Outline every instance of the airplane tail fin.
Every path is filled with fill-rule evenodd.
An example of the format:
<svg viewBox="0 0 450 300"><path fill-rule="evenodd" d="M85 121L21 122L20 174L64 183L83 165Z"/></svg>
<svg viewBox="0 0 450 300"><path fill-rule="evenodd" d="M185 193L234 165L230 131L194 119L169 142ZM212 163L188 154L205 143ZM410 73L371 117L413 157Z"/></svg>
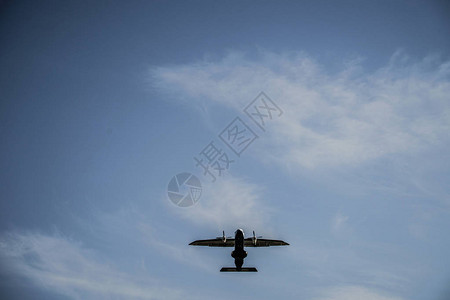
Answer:
<svg viewBox="0 0 450 300"><path fill-rule="evenodd" d="M238 269L235 267L224 267L219 271L222 272L257 272L257 269L254 267L245 267Z"/></svg>

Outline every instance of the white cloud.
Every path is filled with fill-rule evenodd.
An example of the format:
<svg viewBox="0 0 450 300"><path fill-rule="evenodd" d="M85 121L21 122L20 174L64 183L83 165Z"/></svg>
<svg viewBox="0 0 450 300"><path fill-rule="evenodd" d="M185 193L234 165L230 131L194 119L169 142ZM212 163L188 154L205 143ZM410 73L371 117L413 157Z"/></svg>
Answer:
<svg viewBox="0 0 450 300"><path fill-rule="evenodd" d="M269 206L265 205L261 198L262 189L255 184L249 183L242 179L229 176L223 176L213 183L207 183L203 188L201 200L193 207L186 209L181 209L177 207L171 207L174 211L183 217L199 225L211 225L217 228L234 230L238 227L250 230L255 230L264 229L267 233L268 214L271 209Z"/></svg>
<svg viewBox="0 0 450 300"><path fill-rule="evenodd" d="M312 278L316 282L347 282L355 285L376 288L382 290L387 289L401 292L407 290L413 280L421 276L425 272L426 266L423 262L417 262L413 265L404 264L401 258L406 255L404 249L395 244L370 240L366 241L349 229L350 235L345 231L333 236L324 237L319 235L309 236L291 236L289 241L292 246L286 249L291 264L297 264L299 269L303 270L307 278Z"/></svg>
<svg viewBox="0 0 450 300"><path fill-rule="evenodd" d="M147 277L142 278L119 271L107 263L99 263L100 259L91 251L85 248L80 244L63 237L28 233L24 234L16 233L8 233L0 236L0 260L5 271L30 280L37 286L66 296L72 299L94 299L103 298L126 299L174 299L185 298L183 294L177 289L165 287L157 280Z"/></svg>
<svg viewBox="0 0 450 300"><path fill-rule="evenodd" d="M275 162L289 170L306 170L306 174L319 178L323 186L344 182L345 193L354 193L361 186L379 189L381 194L395 195L393 191L400 191L402 196L418 196L417 188L427 188L426 182L416 173L425 173L434 168L417 168L424 161L438 161L443 156L435 157L428 154L450 144L450 62L441 61L438 57L429 56L420 61L411 59L401 52L395 53L387 65L372 72L365 72L360 59L346 62L339 72L330 71L309 56L302 53L276 54L264 51L254 57L248 57L244 54L232 53L218 61L205 60L191 64L156 68L152 70L153 85L163 91L173 93L177 98L203 107L212 103L234 109L237 114L245 118L242 110L262 90L283 109L284 113L280 118L272 120L263 137L251 147L263 162ZM408 289L414 280L420 277L426 266L422 261L419 267L406 264L399 258L405 255L404 244L387 239L362 236L354 219L339 212L330 219L331 239L318 236L297 238L291 236L291 246L287 250L292 261L299 264L305 275L323 282L350 282L354 285L326 289L317 299L346 299L399 300L400 298L381 292L386 289L400 292ZM225 227L228 220L232 225L246 216L254 223L264 219L266 208L260 206L257 187L249 188L239 182L223 182L223 187L219 181L210 187L215 193L204 195L198 205L180 213L194 222ZM423 239L426 227L411 226L409 231ZM363 189L363 195L369 200L367 190ZM249 204L240 211L240 203ZM347 189L348 181L356 187ZM393 160L396 165L388 166Z"/></svg>
<svg viewBox="0 0 450 300"><path fill-rule="evenodd" d="M332 74L311 58L301 53L277 54L262 51L259 56L250 58L238 53L231 53L220 61L204 61L180 66L160 67L152 70L153 85L163 91L174 93L178 97L205 105L210 102L216 102L233 108L239 111L263 89L286 113L273 122L271 130L264 139L263 159L271 158L286 166L312 168L359 164L392 154L414 154L435 145L448 142L450 129L450 62L441 62L438 57L429 56L421 61L414 61L401 52L395 53L386 66L371 73L362 73L361 60L348 61L340 72Z"/></svg>
<svg viewBox="0 0 450 300"><path fill-rule="evenodd" d="M344 215L340 212L339 212L332 218L331 225L331 230L336 236L344 231L348 231L349 230L349 226L347 224L349 217Z"/></svg>
<svg viewBox="0 0 450 300"><path fill-rule="evenodd" d="M379 291L374 290L359 286L343 286L337 287L330 288L320 294L323 294L313 300L362 300L360 299L369 300L399 300L404 299L394 296L387 295Z"/></svg>
<svg viewBox="0 0 450 300"><path fill-rule="evenodd" d="M149 247L157 249L159 253L160 253L173 259L182 264L201 269L205 271L213 273L217 273L217 269L215 266L215 262L210 258L206 257L197 251L192 247L187 247L187 243L182 246L186 247L180 247L180 244L176 244L165 241L161 239L147 223L141 222L136 226L142 236L145 244Z"/></svg>
<svg viewBox="0 0 450 300"><path fill-rule="evenodd" d="M120 240L124 243L132 244L136 247L140 247L145 248L146 253L154 251L160 255L187 266L194 266L203 270L216 273L216 269L214 266L214 261L210 261L192 247L188 247L189 240L183 240L187 237L180 235L179 228L170 223L169 227L162 221L155 222L155 219L132 207L128 207L112 212L99 212L95 214L95 230L96 234L114 241ZM83 226L87 224L86 220L80 220L79 224ZM145 267L145 261L143 265Z"/></svg>

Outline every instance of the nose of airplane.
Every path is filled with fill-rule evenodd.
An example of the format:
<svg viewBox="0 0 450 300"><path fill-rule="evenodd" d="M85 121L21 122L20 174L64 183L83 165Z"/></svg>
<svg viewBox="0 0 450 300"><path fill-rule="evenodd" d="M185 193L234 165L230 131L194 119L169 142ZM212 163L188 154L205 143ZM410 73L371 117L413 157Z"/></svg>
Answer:
<svg viewBox="0 0 450 300"><path fill-rule="evenodd" d="M238 237L238 234L240 236L244 236L244 233L242 229L237 229L235 233Z"/></svg>

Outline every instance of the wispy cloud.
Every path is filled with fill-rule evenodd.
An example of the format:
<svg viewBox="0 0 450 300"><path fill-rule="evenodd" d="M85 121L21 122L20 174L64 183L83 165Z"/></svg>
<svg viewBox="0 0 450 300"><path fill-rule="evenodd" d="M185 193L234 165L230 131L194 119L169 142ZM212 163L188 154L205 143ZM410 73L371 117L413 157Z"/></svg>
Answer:
<svg viewBox="0 0 450 300"><path fill-rule="evenodd" d="M94 299L111 297L115 299L174 299L185 298L180 290L166 287L158 281L149 277L139 277L125 273L116 269L110 263L104 262L92 251L87 249L77 242L58 235L52 236L33 233L8 233L0 236L0 258L3 271L31 280L36 286L58 293L73 299Z"/></svg>
<svg viewBox="0 0 450 300"><path fill-rule="evenodd" d="M429 268L422 262L416 262L414 266L406 264L401 258L409 254L402 246L395 243L382 241L361 235L355 230L356 224L350 217L339 211L330 218L330 235L315 235L291 236L290 241L292 246L287 250L290 261L299 264L301 269L305 271L308 277L319 279L324 282L334 283L343 281L362 287L371 287L383 291L387 290L401 292L407 290L412 281L429 272Z"/></svg>
<svg viewBox="0 0 450 300"><path fill-rule="evenodd" d="M212 225L216 228L229 229L235 229L239 227L250 230L258 230L263 228L263 224L265 225L264 229L266 232L270 229L267 226L269 215L271 208L265 204L262 198L262 188L256 184L250 183L243 179L230 176L226 176L213 183L208 183L204 186L202 198L195 206L185 210L177 208L173 208L174 212L187 219L199 225Z"/></svg>
<svg viewBox="0 0 450 300"><path fill-rule="evenodd" d="M179 243L175 244L165 240L158 236L148 223L141 222L137 225L137 229L144 239L144 244L151 248L156 249L159 253L168 257L174 260L178 263L189 266L201 269L212 273L216 273L217 269L213 261L207 257L204 256L193 248L191 247L187 247L187 241L182 245L185 247L181 247Z"/></svg>
<svg viewBox="0 0 450 300"><path fill-rule="evenodd" d="M240 110L263 89L286 111L283 117L274 122L271 139L265 138L264 159L270 158L286 166L292 165L310 169L326 166L356 165L392 154L414 154L432 146L448 142L450 129L450 62L441 61L437 56L429 56L420 61L414 60L401 52L394 54L387 65L371 73L364 73L361 59L346 62L339 72L330 72L312 58L302 53L276 54L263 51L258 56L250 58L241 53L231 53L220 61L210 61L206 60L191 64L156 68L152 70L153 85L163 91L174 93L180 98L200 103L216 102Z"/></svg>
<svg viewBox="0 0 450 300"><path fill-rule="evenodd" d="M332 71L304 53L289 53L279 54L263 51L251 58L244 53L233 52L220 60L204 60L196 63L155 68L151 70L153 86L163 91L172 93L179 99L203 106L213 103L234 109L239 113L262 90L284 110L282 117L272 120L264 136L252 149L264 163L274 163L289 171L308 173L309 177L319 178L323 186L340 186L340 181L352 186L341 194L361 193L368 196L367 187L378 192L374 199L381 195L418 197L431 190L435 199L448 202L448 189L430 189L425 174L443 159L443 149L450 144L450 64L436 56L428 56L420 60L414 59L401 52L396 52L384 66L370 72L366 71L361 58L344 62L340 70ZM387 290L404 292L427 271L425 261L418 261L419 268L391 259L404 257L410 250L388 238L367 236L354 225L356 213L349 213L344 210L330 217L330 235L325 238L316 237L289 240L292 246L287 249L290 259L300 265L310 277L331 282L342 282L342 277L351 285L327 289L317 299L401 299L382 292ZM196 207L178 213L197 223L219 225L239 222L244 216L257 225L269 209L261 209L258 187L248 188L245 183L223 181L222 186L215 182L210 195L204 194ZM423 239L426 234L426 227L409 226L411 233ZM233 209L243 203L249 204L242 211ZM429 154L434 151L440 153L437 158ZM427 219L420 219L421 223L426 223ZM376 201L366 197L365 201ZM344 208L347 202L341 200ZM435 185L442 186L440 180Z"/></svg>
<svg viewBox="0 0 450 300"><path fill-rule="evenodd" d="M349 226L346 224L349 218L349 217L344 215L340 212L337 212L335 216L333 218L331 222L331 232L336 235L339 235L343 233L344 232L348 233L349 229Z"/></svg>
<svg viewBox="0 0 450 300"><path fill-rule="evenodd" d="M128 207L112 212L99 212L95 213L95 221L92 225L95 229L95 234L109 239L109 243L114 243L118 240L135 245L135 247L142 249L143 253L157 255L168 259L168 262L175 263L202 269L206 271L214 272L218 271L214 267L214 261L210 261L193 248L188 246L189 240L179 232L179 228L172 223L173 220L158 220L157 222L151 217L133 207ZM80 220L80 226L86 227L86 220ZM166 198L164 202L168 202ZM85 229L89 230L89 226Z"/></svg>
<svg viewBox="0 0 450 300"><path fill-rule="evenodd" d="M399 297L388 295L385 293L373 289L369 289L365 287L357 286L341 286L337 287L333 287L321 292L321 296L313 299L316 300L359 300L363 299L368 300L399 300L404 299Z"/></svg>

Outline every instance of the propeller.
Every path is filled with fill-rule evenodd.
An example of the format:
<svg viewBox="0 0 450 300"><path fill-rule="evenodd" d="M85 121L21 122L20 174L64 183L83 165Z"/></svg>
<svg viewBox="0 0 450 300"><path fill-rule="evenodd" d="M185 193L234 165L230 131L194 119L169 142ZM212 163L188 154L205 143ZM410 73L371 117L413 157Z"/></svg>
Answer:
<svg viewBox="0 0 450 300"><path fill-rule="evenodd" d="M255 231L253 231L253 236L254 238L262 238L262 236L258 236L256 237L255 235Z"/></svg>
<svg viewBox="0 0 450 300"><path fill-rule="evenodd" d="M223 230L223 235L221 237L217 237L215 238L220 239L225 243L227 239L228 238L233 238L229 236L227 238L224 231Z"/></svg>
<svg viewBox="0 0 450 300"><path fill-rule="evenodd" d="M252 241L255 246L258 238L262 238L262 236L256 236L255 231L253 231L253 234Z"/></svg>

